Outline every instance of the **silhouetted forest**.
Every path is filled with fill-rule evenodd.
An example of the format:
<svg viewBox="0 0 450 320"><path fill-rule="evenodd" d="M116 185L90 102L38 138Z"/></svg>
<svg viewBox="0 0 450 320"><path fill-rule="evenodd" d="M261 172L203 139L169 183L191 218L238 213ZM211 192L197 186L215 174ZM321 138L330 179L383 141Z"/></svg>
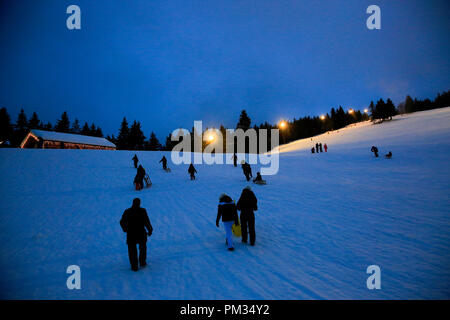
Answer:
<svg viewBox="0 0 450 320"><path fill-rule="evenodd" d="M258 133L260 129L268 129L268 138L270 147L270 129L280 128L280 145L293 141L318 135L331 130L337 130L353 123L370 120L376 123L389 120L395 115L439 108L450 106L450 90L439 94L433 100L427 99L422 100L408 96L396 108L391 99L384 100L380 98L376 103L372 102L362 110L350 109L346 110L341 106L331 109L329 113L312 117L308 116L284 121L282 128L279 123L271 124L267 122L251 127L252 122L246 111L242 110L235 129L241 129L245 131L253 127ZM83 127L78 119L71 122L66 111L61 116L54 125L49 122L44 123L34 111L29 119L22 108L14 122L5 108L0 108L0 147L18 147L30 129L36 129L85 135L99 137L103 137L102 129L93 123L84 122ZM167 136L164 147L158 140L153 131L147 140L142 130L140 122L135 120L130 126L125 116L119 127L117 137L108 135L106 138L116 144L118 150L165 150L169 151L180 141L171 141L171 134ZM226 144L225 133L226 129L221 125L218 129L224 137L224 151ZM195 135L201 135L192 129L190 133L192 146ZM202 147L203 149L211 142L203 141ZM246 152L250 151L247 143Z"/></svg>

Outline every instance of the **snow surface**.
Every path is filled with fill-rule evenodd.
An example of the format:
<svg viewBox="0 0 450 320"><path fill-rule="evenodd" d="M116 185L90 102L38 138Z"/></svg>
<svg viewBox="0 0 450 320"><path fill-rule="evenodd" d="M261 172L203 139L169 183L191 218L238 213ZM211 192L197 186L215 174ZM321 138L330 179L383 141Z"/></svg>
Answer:
<svg viewBox="0 0 450 320"><path fill-rule="evenodd" d="M30 131L36 136L41 138L45 140L58 141L70 143L78 143L99 146L116 147L115 144L104 138L81 135L75 134L63 133L51 131L39 130L34 129Z"/></svg>
<svg viewBox="0 0 450 320"><path fill-rule="evenodd" d="M247 183L240 169L229 165L197 165L198 180L190 182L186 165L170 165L172 173L164 173L159 162L163 152L138 152L138 156L153 181L153 186L140 192L133 190L132 183L135 172L131 160L133 151L0 149L1 198L0 205L0 297L8 299L387 299L450 298L450 234L449 203L450 108L396 117L393 121L378 125L362 124L310 139L302 140L281 148L279 174L267 177L267 186L252 186L259 201L259 209L256 213L257 246L251 247L236 241L236 251L226 251L224 228L215 226L218 198L223 191L236 200ZM136 273L130 271L124 234L119 225L120 216L136 196L140 197L154 227L154 232L148 243L148 267ZM74 264L81 267L81 290L68 290L66 268ZM381 267L381 290L368 290L366 268L374 264ZM311 154L309 149L318 140L329 145L329 153ZM378 146L381 156L392 150L394 159L374 158L369 150L373 144Z"/></svg>

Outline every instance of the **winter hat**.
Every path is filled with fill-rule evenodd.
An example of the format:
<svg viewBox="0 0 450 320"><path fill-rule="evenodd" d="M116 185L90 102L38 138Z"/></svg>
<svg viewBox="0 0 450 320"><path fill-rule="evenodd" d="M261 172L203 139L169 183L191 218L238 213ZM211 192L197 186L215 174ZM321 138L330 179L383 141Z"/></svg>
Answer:
<svg viewBox="0 0 450 320"><path fill-rule="evenodd" d="M223 193L222 193L219 198L219 200L227 196L227 194Z"/></svg>

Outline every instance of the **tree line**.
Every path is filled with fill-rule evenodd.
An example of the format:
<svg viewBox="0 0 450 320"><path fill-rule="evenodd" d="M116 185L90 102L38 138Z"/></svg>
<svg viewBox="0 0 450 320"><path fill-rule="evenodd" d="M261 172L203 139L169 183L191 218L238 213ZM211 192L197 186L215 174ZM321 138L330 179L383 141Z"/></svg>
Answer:
<svg viewBox="0 0 450 320"><path fill-rule="evenodd" d="M364 111L350 109L345 111L342 106L331 108L329 113L319 116L307 116L285 122L285 126L280 129L280 144L318 135L331 130L337 130L353 123L369 120L380 122L391 119L394 115L440 108L450 106L450 90L439 94L433 99L414 99L409 96L396 107L390 99L385 100L379 99L376 103L372 101ZM86 121L81 128L78 118L71 123L68 115L65 111L53 126L50 122L43 123L35 111L29 120L22 108L13 124L6 108L0 108L0 146L18 147L30 129L37 129L67 133L71 133L99 137L103 137L102 129L94 124L89 125ZM135 120L130 126L125 116L120 125L117 137L109 135L105 138L116 144L118 150L162 150L171 151L181 137L177 137L177 141L172 141L171 133L166 137L165 146L160 143L153 131L148 139L143 134L141 123ZM271 124L267 122L251 127L252 122L246 111L242 110L235 128L246 131L251 128L255 129L258 134L260 129L267 129L269 146L271 142L270 129L279 128L279 124ZM218 130L223 134L223 150L226 150L226 129L222 124ZM195 132L193 127L190 134L192 146L195 137L204 134ZM210 142L202 140L203 150ZM184 136L181 130L177 135ZM246 151L249 150L247 141Z"/></svg>

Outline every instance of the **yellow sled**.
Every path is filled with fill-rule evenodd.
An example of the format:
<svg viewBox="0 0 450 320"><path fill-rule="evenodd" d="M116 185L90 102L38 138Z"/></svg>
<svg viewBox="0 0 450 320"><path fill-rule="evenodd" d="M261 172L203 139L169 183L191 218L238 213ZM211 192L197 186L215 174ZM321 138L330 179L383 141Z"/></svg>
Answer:
<svg viewBox="0 0 450 320"><path fill-rule="evenodd" d="M241 237L241 227L240 222L239 220L239 224L237 227L234 223L232 226L232 233L237 237Z"/></svg>

